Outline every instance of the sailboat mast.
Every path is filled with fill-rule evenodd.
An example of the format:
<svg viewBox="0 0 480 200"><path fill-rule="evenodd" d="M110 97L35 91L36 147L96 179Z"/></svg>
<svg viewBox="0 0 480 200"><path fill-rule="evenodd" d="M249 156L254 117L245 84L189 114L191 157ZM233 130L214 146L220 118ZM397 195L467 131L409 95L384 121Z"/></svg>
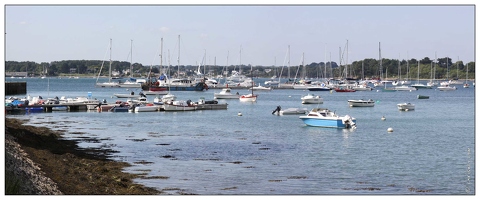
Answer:
<svg viewBox="0 0 480 200"><path fill-rule="evenodd" d="M327 49L327 45L325 42L324 60L325 60L324 67L325 68L324 71L324 78L326 81L327 77L327 69L326 65L327 61L327 55L326 53Z"/></svg>
<svg viewBox="0 0 480 200"><path fill-rule="evenodd" d="M110 49L109 47L110 53L110 58L109 63L110 61L109 66L109 82L111 82L111 69L112 61L111 57L112 53L112 40L110 37Z"/></svg>
<svg viewBox="0 0 480 200"><path fill-rule="evenodd" d="M288 45L288 67L287 65L288 73L288 78L290 81L290 45Z"/></svg>
<svg viewBox="0 0 480 200"><path fill-rule="evenodd" d="M420 62L421 61L417 61L417 84L419 84L419 73L420 69L419 71L420 68L420 64L419 66Z"/></svg>
<svg viewBox="0 0 480 200"><path fill-rule="evenodd" d="M345 69L346 73L345 71L345 77L347 80L348 76L348 41L347 39L346 52L347 50L346 61L346 69L345 67L346 71Z"/></svg>
<svg viewBox="0 0 480 200"><path fill-rule="evenodd" d="M379 55L380 69L380 77L382 80L383 76L383 70L382 65L381 50L381 44L379 41ZM385 78L386 80L386 77Z"/></svg>
<svg viewBox="0 0 480 200"><path fill-rule="evenodd" d="M159 57L160 55L160 67L159 72L161 68L162 70L163 71L165 70L162 69L163 67L163 36L161 39L161 51Z"/></svg>
<svg viewBox="0 0 480 200"><path fill-rule="evenodd" d="M178 65L177 70L177 77L180 77L180 35L178 35L178 52L177 61Z"/></svg>
<svg viewBox="0 0 480 200"><path fill-rule="evenodd" d="M133 50L132 52L133 48L133 40L131 40L131 52L130 50L131 54L130 71L130 77L133 77L133 67L132 63L133 57Z"/></svg>

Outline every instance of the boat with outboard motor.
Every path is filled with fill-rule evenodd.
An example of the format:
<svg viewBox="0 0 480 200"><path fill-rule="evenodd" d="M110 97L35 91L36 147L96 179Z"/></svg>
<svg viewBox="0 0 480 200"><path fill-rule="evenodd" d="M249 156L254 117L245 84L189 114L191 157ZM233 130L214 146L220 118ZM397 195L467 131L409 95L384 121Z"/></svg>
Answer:
<svg viewBox="0 0 480 200"><path fill-rule="evenodd" d="M298 117L307 125L310 126L320 127L341 128L356 128L356 119L351 117L348 114L343 117L338 116L336 113L329 110L325 108L314 108L306 115Z"/></svg>

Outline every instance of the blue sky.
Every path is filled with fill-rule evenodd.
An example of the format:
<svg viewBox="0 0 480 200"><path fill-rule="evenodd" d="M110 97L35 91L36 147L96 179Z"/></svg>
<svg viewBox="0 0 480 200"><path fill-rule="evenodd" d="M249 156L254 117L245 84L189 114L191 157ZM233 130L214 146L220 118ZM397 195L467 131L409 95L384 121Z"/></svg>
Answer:
<svg viewBox="0 0 480 200"><path fill-rule="evenodd" d="M170 63L177 66L178 46L178 35L180 35L180 64L188 64L195 65L201 62L206 51L207 65L226 65L228 56L228 65L246 64L270 66L274 65L278 66L287 65L287 49L290 44L290 62L292 66L300 64L304 53L305 63L330 61L339 62L339 47L343 52L348 40L348 63L370 57L378 60L378 46L381 41L382 57L394 59L421 59L425 57L435 58L435 51L438 58L451 57L454 62L459 59L465 62L474 61L475 33L474 9L473 1L460 1L471 5L314 5L298 6L290 5L274 6L270 5L218 6L194 5L187 6L147 5L12 5L7 4L5 8L5 61L25 61L46 62L64 60L109 60L107 51L110 37L112 40L112 60L139 62L147 66L160 64L160 41L163 37L164 65L168 65L168 51L170 51ZM129 56L131 40L133 40L133 57ZM240 61L240 47L242 52Z"/></svg>

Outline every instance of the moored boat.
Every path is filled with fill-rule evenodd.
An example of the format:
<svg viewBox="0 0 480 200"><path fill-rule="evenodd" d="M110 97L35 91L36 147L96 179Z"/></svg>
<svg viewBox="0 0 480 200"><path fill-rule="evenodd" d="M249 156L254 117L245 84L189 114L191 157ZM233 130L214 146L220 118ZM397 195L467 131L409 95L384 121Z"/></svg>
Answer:
<svg viewBox="0 0 480 200"><path fill-rule="evenodd" d="M219 99L237 99L241 96L238 93L238 92L235 94L231 93L231 88L224 88L218 93L214 93L214 98Z"/></svg>
<svg viewBox="0 0 480 200"><path fill-rule="evenodd" d="M402 111L416 110L415 109L415 104L407 103L399 103L401 104L397 104L397 108Z"/></svg>
<svg viewBox="0 0 480 200"><path fill-rule="evenodd" d="M423 95L417 95L417 99L429 99L429 96Z"/></svg>
<svg viewBox="0 0 480 200"><path fill-rule="evenodd" d="M348 105L351 107L373 107L375 105L375 101L371 99L366 100L362 99L358 100L348 100Z"/></svg>
<svg viewBox="0 0 480 200"><path fill-rule="evenodd" d="M177 101L171 101L167 103L164 104L163 107L165 111L191 111L196 110L196 105L195 105L190 101L192 100L183 101L185 100L181 100Z"/></svg>
<svg viewBox="0 0 480 200"><path fill-rule="evenodd" d="M301 96L302 104L322 104L323 102L323 98L319 97L321 96L310 94L308 94L306 95L302 97Z"/></svg>
<svg viewBox="0 0 480 200"><path fill-rule="evenodd" d="M301 114L305 114L309 111L308 110L307 108L286 108L288 109L280 110L280 115L290 115Z"/></svg>
<svg viewBox="0 0 480 200"><path fill-rule="evenodd" d="M329 110L325 108L314 108L306 115L298 117L307 125L310 126L320 127L343 128L355 128L356 126L356 119L351 117L348 114L343 117L338 116L336 113Z"/></svg>
<svg viewBox="0 0 480 200"><path fill-rule="evenodd" d="M454 86L444 85L446 86L441 86L437 87L438 90L443 91L452 91L458 89Z"/></svg>
<svg viewBox="0 0 480 200"><path fill-rule="evenodd" d="M357 90L353 89L340 87L341 88L335 88L333 89L337 92L354 92Z"/></svg>
<svg viewBox="0 0 480 200"><path fill-rule="evenodd" d="M240 101L243 102L255 102L257 98L257 95L252 94L248 94L246 95L241 95L239 98Z"/></svg>

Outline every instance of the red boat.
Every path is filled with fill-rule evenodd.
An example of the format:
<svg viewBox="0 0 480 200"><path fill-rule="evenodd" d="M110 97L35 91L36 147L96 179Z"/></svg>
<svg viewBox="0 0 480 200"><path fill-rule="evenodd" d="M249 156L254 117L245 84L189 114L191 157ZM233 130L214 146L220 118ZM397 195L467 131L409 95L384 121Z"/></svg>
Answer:
<svg viewBox="0 0 480 200"><path fill-rule="evenodd" d="M337 92L356 92L356 90L347 88L335 88L334 90Z"/></svg>

